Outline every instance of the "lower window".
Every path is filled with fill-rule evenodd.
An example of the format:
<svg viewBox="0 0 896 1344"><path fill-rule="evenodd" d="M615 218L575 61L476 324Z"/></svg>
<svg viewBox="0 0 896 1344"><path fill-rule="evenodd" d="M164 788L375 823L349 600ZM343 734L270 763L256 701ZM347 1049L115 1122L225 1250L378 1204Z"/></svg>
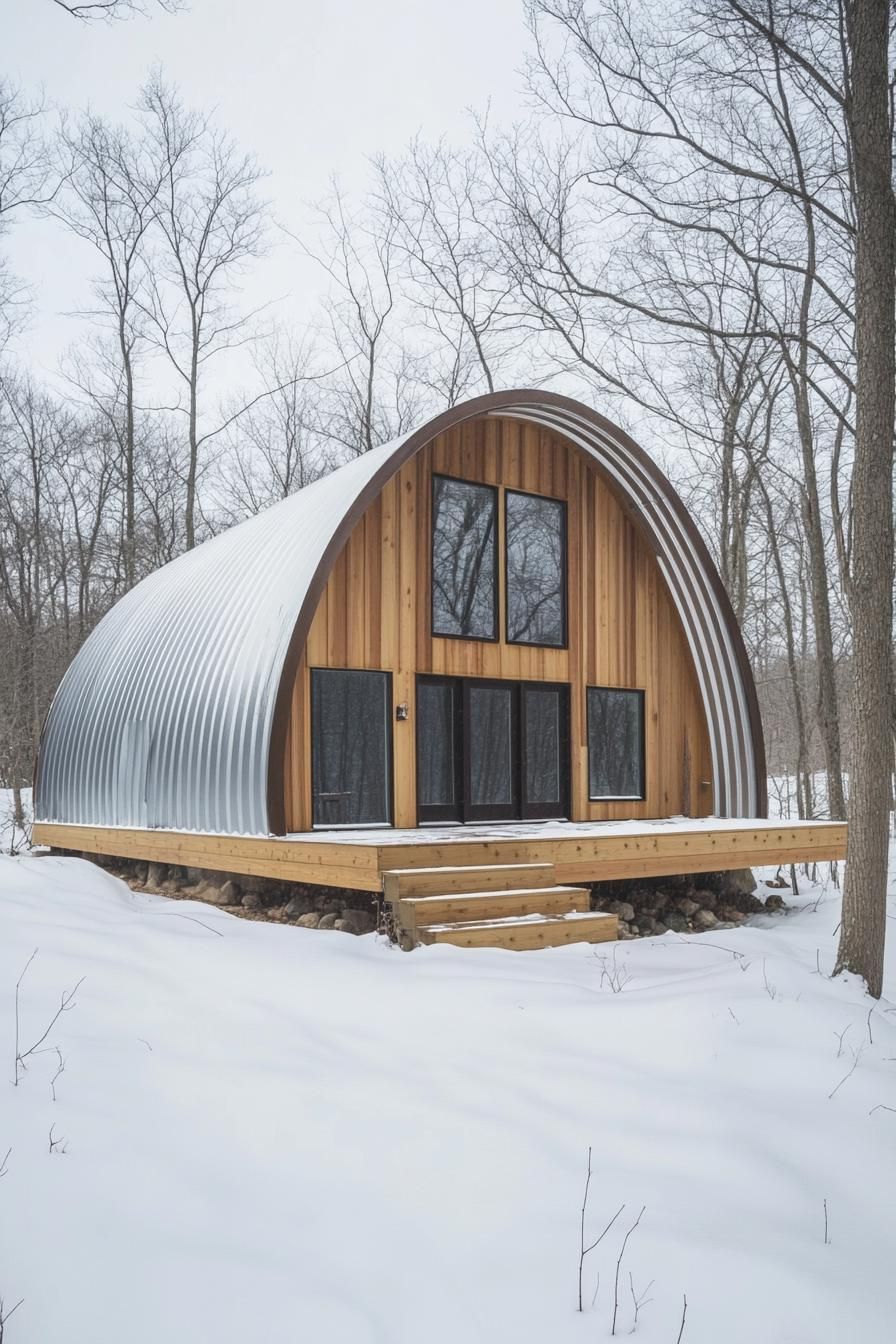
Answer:
<svg viewBox="0 0 896 1344"><path fill-rule="evenodd" d="M334 826L390 824L392 816L391 795L391 677L389 673L330 669L311 669L312 776L314 826Z"/></svg>
<svg viewBox="0 0 896 1344"><path fill-rule="evenodd" d="M590 800L639 800L644 798L644 691L589 687L587 691L587 721Z"/></svg>

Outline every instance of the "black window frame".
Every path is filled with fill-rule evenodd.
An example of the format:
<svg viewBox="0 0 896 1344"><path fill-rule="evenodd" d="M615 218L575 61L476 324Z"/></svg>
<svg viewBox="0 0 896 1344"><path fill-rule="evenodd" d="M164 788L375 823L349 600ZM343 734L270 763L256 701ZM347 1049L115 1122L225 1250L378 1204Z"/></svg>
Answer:
<svg viewBox="0 0 896 1344"><path fill-rule="evenodd" d="M520 683L509 679L474 677L463 677L462 683L463 751L462 773L463 781L463 820L468 823L505 821L512 822L521 818ZM476 804L472 803L473 755L471 747L471 693L477 690L506 693L509 698L509 768L510 800L505 803Z"/></svg>
<svg viewBox="0 0 896 1344"><path fill-rule="evenodd" d="M646 690L639 688L588 684L585 688L585 731L587 754L587 777L588 801L593 803L636 802L646 800L646 741L647 735ZM590 694L592 692L608 692L636 696L640 698L640 745L639 758L640 792L636 794L624 793L593 795L591 791L591 743L590 720Z"/></svg>
<svg viewBox="0 0 896 1344"><path fill-rule="evenodd" d="M453 732L455 801L454 806L423 804L420 792L420 772L418 767L416 794L418 826L443 824L466 825L503 821L548 821L569 819L571 791L571 685L565 682L521 681L505 678L466 677L461 675L417 673L415 709L417 716L415 739L419 762L421 726L419 712L419 688L422 683L450 684L454 691L455 720L452 726ZM513 798L516 811L511 816L505 804L473 806L469 801L471 760L467 693L465 689L469 685L489 688L508 687L512 694L513 738L511 761ZM530 689L559 692L560 730L560 798L556 811L546 811L544 805L526 800L526 778L525 695Z"/></svg>
<svg viewBox="0 0 896 1344"><path fill-rule="evenodd" d="M430 488L430 572L429 577L430 599L429 609L431 638L450 639L488 643L499 643L500 637L501 578L500 572L499 538L501 495L499 487L490 483L439 472L432 472ZM486 490L491 493L494 501L494 521L492 543L492 557L494 581L493 635L479 635L437 631L435 627L435 604L434 600L435 574L435 492L438 479Z"/></svg>
<svg viewBox="0 0 896 1344"><path fill-rule="evenodd" d="M309 668L309 720L308 727L311 774L311 796L312 830L388 829L394 827L395 807L394 784L394 716L393 675L391 671L377 668L314 666ZM316 794L314 790L315 768L315 735L314 731L315 701L315 674L337 674L350 672L383 677L386 683L385 707L386 745L386 764L385 777L388 820L382 821L340 823L314 821Z"/></svg>
<svg viewBox="0 0 896 1344"><path fill-rule="evenodd" d="M417 769L416 798L418 824L461 823L463 818L464 787L463 776L464 739L463 734L462 679L456 676L418 673L415 678L415 742ZM426 804L422 803L420 773L422 717L420 713L420 689L422 685L436 685L450 687L453 698L453 711L451 728L452 744L451 766L453 774L454 804Z"/></svg>
<svg viewBox="0 0 896 1344"><path fill-rule="evenodd" d="M504 628L505 642L513 646L552 649L569 649L568 612L568 501L538 492L521 490L504 487L504 554L503 577L504 599ZM561 626L562 638L560 643L545 643L538 641L512 638L510 632L509 542L507 520L507 495L538 499L560 507L562 516L561 549Z"/></svg>

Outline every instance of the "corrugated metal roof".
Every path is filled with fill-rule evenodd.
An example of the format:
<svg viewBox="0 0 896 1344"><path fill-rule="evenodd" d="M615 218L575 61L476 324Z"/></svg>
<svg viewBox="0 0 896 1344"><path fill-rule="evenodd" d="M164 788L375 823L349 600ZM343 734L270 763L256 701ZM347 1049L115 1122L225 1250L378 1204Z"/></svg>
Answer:
<svg viewBox="0 0 896 1344"><path fill-rule="evenodd" d="M548 393L504 393L461 405L414 433L365 454L271 508L176 559L137 585L100 622L71 664L55 696L43 734L35 799L35 817L47 822L168 828L239 834L265 834L271 829L267 797L271 743L277 705L289 691L290 650L297 624L307 630L325 574L366 499L439 429L473 415L490 414L519 417L554 429L580 445L619 486L645 522L686 633L700 684L712 745L716 813L747 817L763 812L756 746L758 711L739 636L711 562L669 483L627 437L583 406Z"/></svg>
<svg viewBox="0 0 896 1344"><path fill-rule="evenodd" d="M374 450L154 572L121 599L94 630L70 666L56 694L45 726L39 768L35 816L46 821L254 834L268 832L266 787L273 709L288 644L310 582L342 518L371 477L399 445L393 443Z"/></svg>

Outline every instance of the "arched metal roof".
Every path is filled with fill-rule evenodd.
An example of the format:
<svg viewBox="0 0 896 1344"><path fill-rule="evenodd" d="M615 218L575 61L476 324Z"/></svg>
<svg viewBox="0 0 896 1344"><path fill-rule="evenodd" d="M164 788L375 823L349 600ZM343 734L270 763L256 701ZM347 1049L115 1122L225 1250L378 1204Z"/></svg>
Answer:
<svg viewBox="0 0 896 1344"><path fill-rule="evenodd" d="M519 418L559 432L592 456L642 525L681 618L698 677L712 749L715 812L721 816L757 816L765 814L764 756L758 706L741 635L714 565L692 520L667 479L628 435L580 403L545 391L495 393L456 406L402 439L372 450L269 509L181 556L134 587L101 621L72 662L54 698L43 732L35 790L35 816L45 822L153 827L238 834L283 833L282 751L295 673L320 594L342 546L366 507L405 461L439 433L468 418L491 414Z"/></svg>

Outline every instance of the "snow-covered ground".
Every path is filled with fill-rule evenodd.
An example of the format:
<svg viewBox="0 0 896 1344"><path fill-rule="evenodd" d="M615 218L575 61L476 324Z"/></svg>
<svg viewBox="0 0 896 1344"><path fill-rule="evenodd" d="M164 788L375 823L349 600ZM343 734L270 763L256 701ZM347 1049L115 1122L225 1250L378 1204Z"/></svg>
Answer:
<svg viewBox="0 0 896 1344"><path fill-rule="evenodd" d="M0 1292L10 1310L4 1344L522 1344L577 1344L610 1336L618 1254L632 1224L619 1274L616 1335L632 1331L634 1295L643 1298L636 1333L647 1344L676 1344L687 1295L682 1344L877 1344L892 1337L896 1308L896 966L891 961L888 999L874 1006L857 983L830 980L839 907L835 892L802 892L799 910L721 934L523 953L431 947L402 955L377 939L238 920L207 906L141 894L77 859L0 858L0 1170ZM576 1312L581 1208L588 1146L594 1153L585 1235L593 1241L622 1204L624 1210L585 1263L583 1315ZM15 982L37 948L19 987L19 1052L41 1037L65 992L84 980L43 1044L57 1049L31 1055L15 1087Z"/></svg>

